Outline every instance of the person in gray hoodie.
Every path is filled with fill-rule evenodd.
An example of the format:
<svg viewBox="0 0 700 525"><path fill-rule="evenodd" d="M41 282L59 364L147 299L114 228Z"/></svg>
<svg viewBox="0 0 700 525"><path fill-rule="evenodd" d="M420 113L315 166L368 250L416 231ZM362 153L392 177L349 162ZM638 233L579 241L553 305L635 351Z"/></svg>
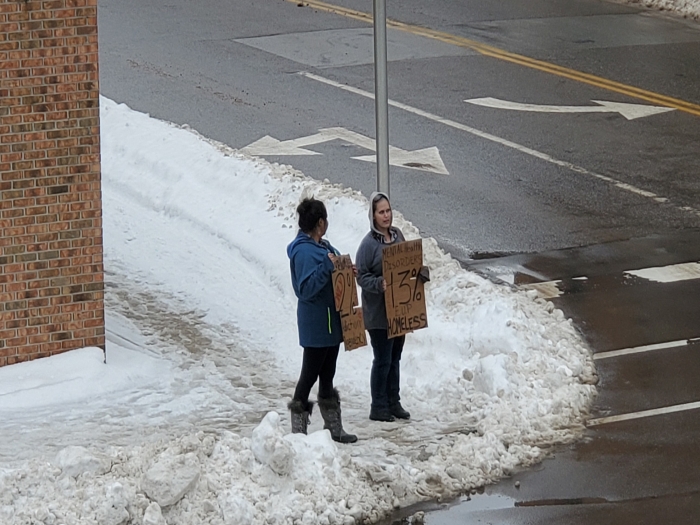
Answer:
<svg viewBox="0 0 700 525"><path fill-rule="evenodd" d="M393 218L389 198L385 193L375 192L371 194L369 212L370 230L360 243L355 260L358 273L357 280L361 288L362 308L365 327L369 334L374 357L370 376L371 406L369 418L372 420L390 422L398 419L410 419L410 413L403 408L400 402L400 360L406 336L388 338L388 325L384 295L387 285L383 277L382 262L382 251L385 246L405 241L403 233L392 225Z"/></svg>

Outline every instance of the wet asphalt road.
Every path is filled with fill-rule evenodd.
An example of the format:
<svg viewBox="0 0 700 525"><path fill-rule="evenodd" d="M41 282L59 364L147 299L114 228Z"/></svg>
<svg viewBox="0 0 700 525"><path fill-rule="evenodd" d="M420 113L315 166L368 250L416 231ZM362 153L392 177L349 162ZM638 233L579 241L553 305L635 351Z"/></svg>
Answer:
<svg viewBox="0 0 700 525"><path fill-rule="evenodd" d="M699 279L659 283L625 274L626 270L700 261L700 24L622 4L585 0L482 0L474 2L405 0L388 4L388 16L412 27L390 31L389 97L405 106L390 109L390 145L410 151L437 146L448 175L392 166L392 196L395 206L426 235L433 236L465 265L496 278L510 272L519 286L558 280L555 304L574 319L595 353L677 341L677 346L597 360L601 391L592 414L601 423L590 427L582 441L555 451L541 466L486 489L481 505L498 509L473 511L478 499L429 516L429 524L697 524L700 517L699 413L687 404L700 401L698 346L694 339L700 336ZM356 18L286 1L99 0L101 93L160 119L189 125L204 135L241 149L268 135L282 141L308 137L323 128L342 127L367 137L374 137L373 100L337 86L373 91L370 24ZM335 140L308 146L317 156L264 155L268 160L292 165L312 177L342 183L368 194L375 188L375 165L352 159L372 152L356 144ZM686 109L630 120L614 113L529 113L466 104L467 99L486 97L539 105L591 106L596 99L658 106L659 94L689 103ZM418 36L415 26L497 47L495 55ZM613 422L602 418L673 406L683 410ZM334 0L334 4L356 12L372 12L369 0ZM562 68L598 77L585 83L581 74L564 74ZM326 83L298 74L304 71L330 81ZM521 57L543 61L535 66Z"/></svg>
<svg viewBox="0 0 700 525"><path fill-rule="evenodd" d="M509 275L524 286L547 281L560 281L555 288L562 294L550 300L574 320L592 348L599 376L599 391L588 428L581 442L557 448L540 466L486 488L485 494L448 509L427 514L427 525L528 525L551 524L582 525L648 525L657 524L696 525L700 519L700 440L700 300L700 264L685 274L671 271L680 264L700 263L700 230L691 230L667 236L655 236L582 248L472 262L473 269L497 279ZM667 268L665 274L678 280L659 282L624 273L645 268ZM632 349L621 355L610 353L622 349Z"/></svg>
<svg viewBox="0 0 700 525"><path fill-rule="evenodd" d="M700 157L696 154L700 132L700 25L619 4L589 0L521 0L465 2L408 0L388 3L388 16L408 25L389 30L389 98L405 106L390 108L390 145L409 151L437 147L449 175L394 166L391 174L393 203L426 235L432 236L458 258L560 249L700 227ZM241 149L268 135L282 141L311 136L323 128L341 127L369 138L374 137L374 101L338 86L373 92L371 23L348 16L283 0L264 1L99 0L101 94L153 116L189 126L208 137ZM660 105L632 95L632 88L610 89L601 79L587 84L580 73L548 72L508 53L543 61L551 67L569 68L642 90L685 100L697 113L679 110L631 120L615 113L539 113L490 108L466 103L467 99L491 97L518 103L591 107L595 100ZM312 177L342 183L368 194L376 187L375 164L353 159L372 151L341 139L309 145L318 156L266 154L268 160L292 165ZM358 13L372 12L369 0L344 0L336 4ZM472 40L496 46L499 52L488 56L464 44ZM424 29L456 38L453 44L419 35ZM298 73L308 72L336 84L325 83Z"/></svg>

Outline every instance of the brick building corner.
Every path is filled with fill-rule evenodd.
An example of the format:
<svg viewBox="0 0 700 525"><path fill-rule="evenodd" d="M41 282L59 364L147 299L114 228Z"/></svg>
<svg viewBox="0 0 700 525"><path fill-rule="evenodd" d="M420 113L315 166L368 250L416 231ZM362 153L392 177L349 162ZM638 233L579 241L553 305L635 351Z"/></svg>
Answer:
<svg viewBox="0 0 700 525"><path fill-rule="evenodd" d="M104 290L100 156L97 20L97 0L0 0L0 366L29 360L87 346L104 347Z"/></svg>

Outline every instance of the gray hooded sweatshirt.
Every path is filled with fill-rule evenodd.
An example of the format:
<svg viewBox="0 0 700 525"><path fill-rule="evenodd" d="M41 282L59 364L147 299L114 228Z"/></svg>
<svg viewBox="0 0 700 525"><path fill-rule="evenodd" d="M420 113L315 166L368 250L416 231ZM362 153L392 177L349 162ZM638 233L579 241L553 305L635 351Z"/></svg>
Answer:
<svg viewBox="0 0 700 525"><path fill-rule="evenodd" d="M384 247L392 244L405 241L404 235L397 227L389 226L392 233L392 243L383 242L383 235L376 227L373 216L373 208L372 203L376 197L381 195L389 202L388 196L381 192L373 192L370 198L369 214L370 230L361 242L355 258L355 262L358 272L357 280L361 288L362 306L364 323L367 330L378 329L388 329L384 292L382 288L383 271L382 266L382 252Z"/></svg>

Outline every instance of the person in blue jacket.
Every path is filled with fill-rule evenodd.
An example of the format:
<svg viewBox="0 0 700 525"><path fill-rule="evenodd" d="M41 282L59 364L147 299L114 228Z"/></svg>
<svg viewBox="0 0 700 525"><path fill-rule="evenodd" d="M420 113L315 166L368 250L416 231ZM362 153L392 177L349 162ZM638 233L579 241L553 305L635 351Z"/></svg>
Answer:
<svg viewBox="0 0 700 525"><path fill-rule="evenodd" d="M324 428L329 430L334 440L343 443L357 442L357 436L345 432L342 425L339 393L333 384L340 344L343 340L340 316L336 310L332 282L335 260L339 253L324 237L328 227L327 211L322 201L306 197L297 207L299 231L296 237L286 248L290 261L291 278L294 291L298 299L297 312L297 322L300 344L303 348L302 368L293 398L288 406L291 413L292 433L306 433L314 403L308 400L311 389L318 379L319 385L317 400L324 422Z"/></svg>

